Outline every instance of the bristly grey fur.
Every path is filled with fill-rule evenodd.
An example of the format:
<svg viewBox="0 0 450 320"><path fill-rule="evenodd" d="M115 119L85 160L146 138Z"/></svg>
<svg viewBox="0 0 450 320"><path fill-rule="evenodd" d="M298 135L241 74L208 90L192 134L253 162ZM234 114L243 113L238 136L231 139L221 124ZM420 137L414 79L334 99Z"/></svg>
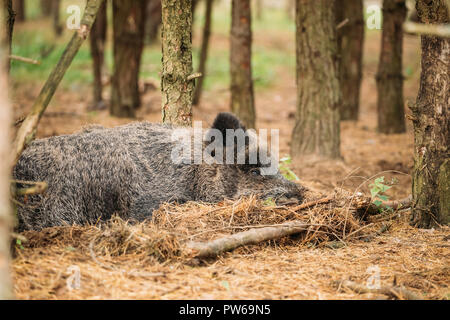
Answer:
<svg viewBox="0 0 450 320"><path fill-rule="evenodd" d="M282 175L264 176L255 173L256 166L243 165L199 164L174 164L171 158L171 152L175 143L170 140L174 127L165 125L140 122L109 129L98 126L88 128L78 133L70 135L57 136L33 141L23 153L14 169L13 175L16 180L37 181L47 181L48 189L45 194L19 199L24 205L18 207L19 230L32 229L39 230L46 227L79 224L94 224L101 220L108 220L114 213L125 219L140 221L151 217L153 210L157 209L161 203L174 201L181 203L191 200L215 203L226 198L235 199L245 195L256 194L262 197L278 197L283 195L302 199L302 187L285 179ZM214 126L219 129L243 127L233 115L221 112L216 119Z"/></svg>

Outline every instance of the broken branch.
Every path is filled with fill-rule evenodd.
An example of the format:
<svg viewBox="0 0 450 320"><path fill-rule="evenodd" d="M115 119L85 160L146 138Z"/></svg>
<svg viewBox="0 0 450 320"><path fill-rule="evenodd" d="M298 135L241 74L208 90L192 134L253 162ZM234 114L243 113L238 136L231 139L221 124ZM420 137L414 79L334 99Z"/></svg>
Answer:
<svg viewBox="0 0 450 320"><path fill-rule="evenodd" d="M251 229L247 231L241 232L205 243L201 242L189 242L186 246L187 250L192 252L195 257L200 258L213 257L225 252L230 251L242 246L254 244L257 244L264 241L278 239L287 236L299 233L308 229L310 225L300 222L290 222L274 226Z"/></svg>

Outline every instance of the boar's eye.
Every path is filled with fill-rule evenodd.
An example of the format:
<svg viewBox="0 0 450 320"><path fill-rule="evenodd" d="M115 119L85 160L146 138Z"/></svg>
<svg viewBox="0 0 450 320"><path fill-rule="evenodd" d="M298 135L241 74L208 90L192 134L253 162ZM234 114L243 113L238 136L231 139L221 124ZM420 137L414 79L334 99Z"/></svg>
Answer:
<svg viewBox="0 0 450 320"><path fill-rule="evenodd" d="M261 172L259 168L254 168L256 169L252 169L250 172L253 176L257 176L261 175Z"/></svg>

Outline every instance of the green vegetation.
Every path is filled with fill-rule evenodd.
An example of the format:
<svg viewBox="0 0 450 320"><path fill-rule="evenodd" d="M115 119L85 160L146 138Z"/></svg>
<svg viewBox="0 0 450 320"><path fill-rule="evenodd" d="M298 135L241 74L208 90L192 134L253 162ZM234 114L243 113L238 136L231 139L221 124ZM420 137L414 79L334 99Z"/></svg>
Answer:
<svg viewBox="0 0 450 320"><path fill-rule="evenodd" d="M44 82L57 62L72 34L71 30L64 29L63 37L56 39L52 32L50 19L40 18L39 1L27 1L27 22L16 26L13 42L13 54L42 61L40 65L33 65L16 61L12 61L12 79L14 83L25 83L40 84ZM283 30L285 34L294 34L295 28L294 21L287 19L285 11L281 9L273 9L265 11L261 20L253 18L253 29L255 41L253 48L253 59L252 64L256 90L269 87L277 81L277 72L295 72L295 54L293 45L292 52L288 52L278 43L260 43L258 35L269 33L276 33ZM229 47L228 36L231 22L230 15L224 13L229 9L229 4L219 3L214 7L213 26L213 34L207 66L208 72L204 85L206 90L226 90L229 85ZM90 86L93 80L91 66L92 62L88 42L83 44L61 83L61 87L68 89L78 88L82 85ZM160 79L161 63L161 48L159 43L152 45L147 45L144 51L140 77ZM203 23L203 3L196 12L194 28L194 44L193 57L194 69L198 66L199 46ZM109 71L112 70L112 43L108 41L105 60ZM66 12L67 5L74 4L73 1L65 1L61 7L61 18L62 22L69 16ZM83 1L76 1L75 4L79 3L83 9Z"/></svg>

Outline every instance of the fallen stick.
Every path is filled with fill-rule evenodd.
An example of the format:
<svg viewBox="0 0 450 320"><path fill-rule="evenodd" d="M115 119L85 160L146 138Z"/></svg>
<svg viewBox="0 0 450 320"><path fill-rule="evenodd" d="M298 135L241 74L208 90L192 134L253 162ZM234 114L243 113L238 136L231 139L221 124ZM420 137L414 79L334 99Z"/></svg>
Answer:
<svg viewBox="0 0 450 320"><path fill-rule="evenodd" d="M233 250L241 246L256 244L264 241L277 239L302 232L302 231L306 231L310 224L299 222L289 222L280 225L268 227L251 229L247 231L241 232L205 243L203 242L196 242L192 241L187 243L186 248L188 254L200 258L213 257L225 252Z"/></svg>
<svg viewBox="0 0 450 320"><path fill-rule="evenodd" d="M403 287L397 286L385 286L378 288L368 288L368 287L349 280L343 280L336 283L339 287L345 287L357 293L361 294L368 293L377 294L381 294L386 295L393 298L408 300L420 300L424 299L419 296Z"/></svg>
<svg viewBox="0 0 450 320"><path fill-rule="evenodd" d="M390 208L393 210L403 209L411 207L412 203L412 196L410 195L404 199L389 201L382 202L380 206L378 206L373 203L371 198L367 197L356 199L355 206L358 211L364 211L364 213L372 214L378 214L381 210L385 210Z"/></svg>
<svg viewBox="0 0 450 320"><path fill-rule="evenodd" d="M405 22L403 26L404 31L410 33L424 35L433 36L437 36L441 37L446 38L450 37L450 24L439 25L435 24L426 24L410 22Z"/></svg>
<svg viewBox="0 0 450 320"><path fill-rule="evenodd" d="M15 195L19 196L23 196L40 194L44 193L47 189L49 185L45 182L32 182L34 183L29 183L34 185L34 186L26 188L19 188L15 190ZM13 183L22 183L19 181L13 181Z"/></svg>
<svg viewBox="0 0 450 320"><path fill-rule="evenodd" d="M311 207L318 204L322 204L330 202L333 198L334 197L328 197L324 198L304 203L295 207L291 208L291 210L296 211L297 211Z"/></svg>
<svg viewBox="0 0 450 320"><path fill-rule="evenodd" d="M9 59L23 62L36 65L40 65L40 61L29 58L13 55L9 55Z"/></svg>

